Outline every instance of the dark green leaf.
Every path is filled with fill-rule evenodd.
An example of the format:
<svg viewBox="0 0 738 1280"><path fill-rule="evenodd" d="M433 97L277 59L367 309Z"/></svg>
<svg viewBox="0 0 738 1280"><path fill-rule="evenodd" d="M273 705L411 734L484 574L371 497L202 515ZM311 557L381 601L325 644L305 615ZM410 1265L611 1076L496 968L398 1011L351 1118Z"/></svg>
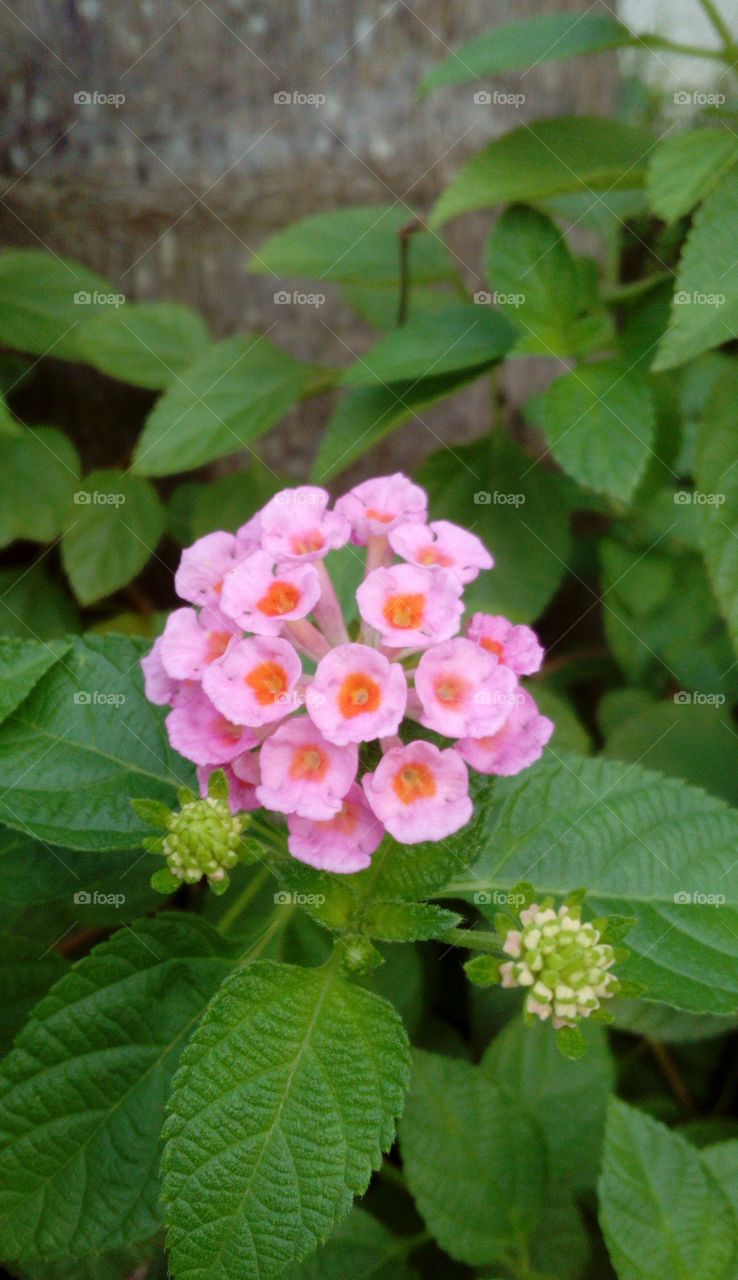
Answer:
<svg viewBox="0 0 738 1280"><path fill-rule="evenodd" d="M503 315L484 306L459 304L431 316L421 315L408 321L403 327L382 338L346 372L342 380L348 386L361 386L378 382L382 384L436 378L465 369L485 367L500 359L514 345L516 333Z"/></svg>
<svg viewBox="0 0 738 1280"><path fill-rule="evenodd" d="M88 605L114 592L135 578L153 554L164 530L165 512L152 485L142 478L113 470L92 472L83 479L84 487L76 493L74 513L62 540L62 561L76 595L81 603Z"/></svg>
<svg viewBox="0 0 738 1280"><path fill-rule="evenodd" d="M62 432L51 427L25 428L18 436L3 440L0 474L0 546L4 546L17 538L26 538L41 542L51 541L61 532L68 515L79 477L79 461L75 448Z"/></svg>

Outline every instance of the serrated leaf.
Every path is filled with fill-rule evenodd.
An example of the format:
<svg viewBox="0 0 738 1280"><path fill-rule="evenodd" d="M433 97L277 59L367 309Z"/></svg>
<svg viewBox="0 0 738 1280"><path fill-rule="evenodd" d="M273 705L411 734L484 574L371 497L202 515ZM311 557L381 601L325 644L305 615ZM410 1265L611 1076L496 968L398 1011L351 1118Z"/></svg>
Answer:
<svg viewBox="0 0 738 1280"><path fill-rule="evenodd" d="M0 721L5 719L19 705L47 671L63 658L70 646L70 641L60 639L49 642L0 638Z"/></svg>
<svg viewBox="0 0 738 1280"><path fill-rule="evenodd" d="M401 1150L407 1183L430 1232L449 1255L474 1266L495 1262L510 1252L511 1240L532 1235L542 1210L547 1170L545 1150L540 1131L527 1112L504 1096L481 1070L464 1061L418 1051L414 1056L410 1095L400 1129Z"/></svg>
<svg viewBox="0 0 738 1280"><path fill-rule="evenodd" d="M436 378L470 368L480 369L497 361L514 345L516 334L509 322L501 313L482 305L458 304L430 316L420 315L407 321L405 325L382 338L345 373L342 379L343 385L352 387Z"/></svg>
<svg viewBox="0 0 738 1280"><path fill-rule="evenodd" d="M724 174L738 159L738 141L730 129L712 129L700 128L666 138L654 149L649 161L646 184L650 206L656 214L666 222L673 222L689 213L709 192Z"/></svg>
<svg viewBox="0 0 738 1280"><path fill-rule="evenodd" d="M625 46L633 42L634 38L625 26L608 14L590 10L542 14L526 20L498 25L483 35L468 42L433 69L421 82L421 95L440 86L465 82L523 68L527 70L546 61L557 61L583 54Z"/></svg>
<svg viewBox="0 0 738 1280"><path fill-rule="evenodd" d="M573 885L586 883L591 915L626 914L637 919L627 945L633 956L622 969L622 977L645 983L650 997L688 1011L730 1014L738 1007L738 869L734 855L738 834L738 813L702 791L637 766L571 757L541 762L519 778L494 780L495 798L487 821L487 851L469 874L447 884L444 895L470 897L479 892L505 891L534 868L538 893L564 898ZM716 906L715 894L725 899Z"/></svg>
<svg viewBox="0 0 738 1280"><path fill-rule="evenodd" d="M345 1222L340 1223L327 1242L317 1253L286 1273L285 1280L386 1280L412 1280L413 1273L409 1271L404 1261L406 1246L401 1237L394 1236L386 1227L365 1210L355 1206Z"/></svg>
<svg viewBox="0 0 738 1280"><path fill-rule="evenodd" d="M646 160L653 141L648 133L615 120L586 116L571 116L544 120L520 127L489 144L465 165L446 189L433 209L430 224L435 227L462 213L503 202L535 202L558 194L609 191L622 187L634 188L643 185Z"/></svg>
<svg viewBox="0 0 738 1280"><path fill-rule="evenodd" d="M371 901L363 917L363 924L370 936L385 941L422 941L441 937L445 931L458 925L462 919L458 914L432 904L380 900Z"/></svg>
<svg viewBox="0 0 738 1280"><path fill-rule="evenodd" d="M729 1202L697 1151L683 1138L655 1120L614 1098L609 1108L600 1192L600 1220L608 1249L619 1280L646 1280L667 1275L675 1280L731 1280L734 1275L735 1249L734 1216Z"/></svg>
<svg viewBox="0 0 738 1280"><path fill-rule="evenodd" d="M181 304L156 302L134 304L99 311L82 324L77 335L80 358L107 375L139 387L160 390L176 382L188 367L208 346L209 338L206 326L198 313Z"/></svg>
<svg viewBox="0 0 738 1280"><path fill-rule="evenodd" d="M180 1053L204 1007L231 967L227 946L216 932L195 917L168 913L120 931L75 966L38 1005L0 1071L0 1246L4 1257L21 1259L73 1257L145 1239L159 1228L159 1182L156 1159L164 1102Z"/></svg>
<svg viewBox="0 0 738 1280"><path fill-rule="evenodd" d="M51 427L23 428L20 434L3 440L0 474L0 548L20 537L48 543L61 532L68 514L79 476L79 458L73 445L61 431Z"/></svg>
<svg viewBox="0 0 738 1280"><path fill-rule="evenodd" d="M247 447L270 427L305 393L320 371L296 360L286 352L257 336L245 332L211 346L183 372L179 380L165 391L148 417L134 454L133 469L138 475L155 476L168 475L190 470Z"/></svg>
<svg viewBox="0 0 738 1280"><path fill-rule="evenodd" d="M160 709L152 706L144 696L139 665L148 643L122 637L90 635L74 639L64 659L43 676L17 711L0 726L0 820L38 838L72 848L111 850L137 847L147 830L130 805L131 793L173 804L177 782L191 777L191 767L172 752L165 733Z"/></svg>
<svg viewBox="0 0 738 1280"><path fill-rule="evenodd" d="M631 498L646 468L654 439L655 417L649 384L643 376L620 361L608 360L580 366L558 378L542 393L528 402L526 412L528 419L544 433L554 457L564 470L585 487L626 502Z"/></svg>
<svg viewBox="0 0 738 1280"><path fill-rule="evenodd" d="M81 603L88 605L114 592L135 578L153 554L164 530L166 513L152 485L140 477L114 470L92 472L84 477L83 486L76 495L74 513L62 540L62 561L75 593Z"/></svg>
<svg viewBox="0 0 738 1280"><path fill-rule="evenodd" d="M77 334L80 325L94 310L111 305L110 299L118 297L110 283L80 263L41 251L40 250L7 250L0 255L0 343L15 350L74 360L78 359Z"/></svg>
<svg viewBox="0 0 738 1280"><path fill-rule="evenodd" d="M251 272L364 285L392 284L400 279L400 242L398 232L413 219L407 208L397 204L389 206L360 206L311 216L292 224L270 238L251 259L249 266ZM446 248L437 236L420 230L409 237L408 265L411 278L415 281L430 282L449 278L453 273Z"/></svg>
<svg viewBox="0 0 738 1280"><path fill-rule="evenodd" d="M398 1017L385 1001L341 981L333 968L303 969L262 961L234 972L214 999L184 1058L173 1089L166 1131L164 1198L166 1204L172 1266L179 1280L231 1280L236 1273L271 1280L312 1250L350 1209L353 1195L361 1194L393 1138L395 1119L402 1106L408 1075L408 1045Z"/></svg>
<svg viewBox="0 0 738 1280"><path fill-rule="evenodd" d="M738 333L738 266L732 229L738 213L738 171L733 167L712 190L695 215L683 249L676 278L670 324L657 349L652 367L656 371L675 368L703 353L728 341Z"/></svg>
<svg viewBox="0 0 738 1280"><path fill-rule="evenodd" d="M36 940L14 934L0 937L0 1049L3 1054L8 1050L14 1037L23 1025L29 1012L54 983L63 975L69 963L51 948L45 953Z"/></svg>
<svg viewBox="0 0 738 1280"><path fill-rule="evenodd" d="M734 645L738 650L738 466L738 430L736 425L735 398L738 391L738 369L732 367L716 383L707 401L699 425L696 445L695 478L697 489L703 496L700 512L702 548L710 579Z"/></svg>

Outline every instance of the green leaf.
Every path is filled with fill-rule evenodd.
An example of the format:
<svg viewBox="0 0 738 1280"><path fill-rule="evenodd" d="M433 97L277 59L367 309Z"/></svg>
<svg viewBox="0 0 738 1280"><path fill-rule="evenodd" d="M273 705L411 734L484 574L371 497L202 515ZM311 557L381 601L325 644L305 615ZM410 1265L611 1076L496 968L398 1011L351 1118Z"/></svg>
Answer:
<svg viewBox="0 0 738 1280"><path fill-rule="evenodd" d="M0 570L0 635L21 639L46 639L63 636L79 629L78 613L68 592L46 573L43 565L37 564L29 568Z"/></svg>
<svg viewBox="0 0 738 1280"><path fill-rule="evenodd" d="M495 437L462 448L443 448L431 456L420 470L419 479L428 489L433 518L447 518L475 531L496 559L494 571L483 574L464 592L468 608L506 615L517 622L533 622L551 598L565 572L571 549L568 526L569 504L567 482L538 462L506 437Z"/></svg>
<svg viewBox="0 0 738 1280"><path fill-rule="evenodd" d="M406 207L396 204L389 206L360 206L311 216L294 223L270 238L250 261L249 270L257 273L349 283L381 285L393 283L400 278L400 243L398 232L413 220ZM414 281L432 282L448 278L453 273L445 246L437 236L426 231L418 231L409 237L409 274Z"/></svg>
<svg viewBox="0 0 738 1280"><path fill-rule="evenodd" d="M133 470L140 475L159 476L195 469L213 460L246 448L276 422L304 394L320 372L315 367L302 363L264 339L245 332L215 344L205 351L161 397L148 417L134 454Z"/></svg>
<svg viewBox="0 0 738 1280"><path fill-rule="evenodd" d="M589 302L577 264L568 249L565 238L547 214L524 205L516 205L507 209L497 221L487 244L487 266L495 300L516 327L522 331L516 347L517 352L549 355L572 355L588 346L603 320L586 315Z"/></svg>
<svg viewBox="0 0 738 1280"><path fill-rule="evenodd" d="M543 431L554 457L564 470L584 486L622 501L630 500L645 471L654 438L655 418L649 385L643 376L620 361L608 360L581 366L556 379L545 391L528 402L525 411L531 422Z"/></svg>
<svg viewBox="0 0 738 1280"><path fill-rule="evenodd" d="M738 814L702 791L634 765L571 757L541 762L518 778L494 780L494 800L487 819L487 849L471 872L447 884L443 896L472 898L476 892L508 891L520 877L535 875L538 894L564 897L580 883L588 887L587 905L593 916L620 914L636 917L636 924L627 939L632 958L617 970L623 977L646 984L650 998L690 1011L730 1014L738 1008L738 868L735 861Z"/></svg>
<svg viewBox="0 0 738 1280"><path fill-rule="evenodd" d="M123 296L116 293L110 283L77 262L37 250L7 250L0 255L0 343L16 350L74 360L79 359L77 337L79 328L94 310L118 305Z"/></svg>
<svg viewBox="0 0 738 1280"><path fill-rule="evenodd" d="M420 86L421 95L442 85L461 83L520 69L529 70L545 61L566 59L573 56L625 46L634 40L627 28L608 14L590 10L544 14L522 21L499 25L483 35L472 40L453 53L423 79Z"/></svg>
<svg viewBox="0 0 738 1280"><path fill-rule="evenodd" d="M174 1084L166 1130L164 1198L166 1204L172 1266L179 1280L232 1280L233 1275L258 1275L263 1280L278 1276L327 1237L334 1223L350 1210L353 1195L361 1194L393 1139L395 1119L401 1108L408 1078L408 1044L397 1015L385 1001L339 980L333 968L309 969L259 962L233 973L214 999L186 1054Z"/></svg>
<svg viewBox="0 0 738 1280"><path fill-rule="evenodd" d="M16 420L7 405L4 397L0 395L0 436L7 437L5 436L19 437L22 433L22 427Z"/></svg>
<svg viewBox="0 0 738 1280"><path fill-rule="evenodd" d="M607 1100L615 1085L614 1066L603 1030L596 1027L587 1027L588 1054L578 1065L573 1066L562 1059L551 1027L540 1023L527 1028L519 1017L509 1022L492 1042L481 1061L480 1069L513 1103L526 1109L539 1125L545 1139L552 1177L558 1182L579 1190L594 1187L599 1169Z"/></svg>
<svg viewBox="0 0 738 1280"><path fill-rule="evenodd" d="M708 194L723 175L738 159L738 140L729 129L699 128L664 139L652 152L647 170L646 185L650 206L658 217L671 224L689 213Z"/></svg>
<svg viewBox="0 0 738 1280"><path fill-rule="evenodd" d="M285 1280L386 1280L412 1280L413 1273L409 1271L403 1259L405 1245L402 1239L395 1236L369 1213L355 1206L348 1218L338 1226L324 1246L313 1256L286 1273Z"/></svg>
<svg viewBox="0 0 738 1280"><path fill-rule="evenodd" d="M734 167L713 189L695 215L683 249L676 280L670 326L658 346L652 368L658 371L674 368L738 335L738 266L732 229L738 213L738 171Z"/></svg>
<svg viewBox="0 0 738 1280"><path fill-rule="evenodd" d="M502 358L514 344L516 333L502 314L482 306L458 304L431 316L420 315L381 339L349 369L342 379L344 386L359 386L435 378L464 369L485 367Z"/></svg>
<svg viewBox="0 0 738 1280"><path fill-rule="evenodd" d="M135 578L151 557L164 531L165 511L152 485L140 477L113 470L92 472L84 478L84 486L75 496L74 514L62 540L62 561L76 596L82 604L88 605L114 592Z"/></svg>
<svg viewBox="0 0 738 1280"><path fill-rule="evenodd" d="M738 1215L738 1140L733 1140L710 1146L702 1150L701 1156L703 1163L718 1183L721 1189L733 1208L734 1218ZM734 1224L733 1233L735 1237L736 1230Z"/></svg>
<svg viewBox="0 0 738 1280"><path fill-rule="evenodd" d="M395 383L391 386L375 385L357 388L342 396L322 432L311 474L313 482L322 484L341 473L403 423L416 415L421 423L420 410L455 393L486 372L486 366L438 377Z"/></svg>
<svg viewBox="0 0 738 1280"><path fill-rule="evenodd" d="M136 386L158 390L175 383L193 361L203 353L209 344L207 328L199 315L188 307L177 303L142 303L129 305L116 309L100 310L82 325L76 337L81 358L105 374Z"/></svg>
<svg viewBox="0 0 738 1280"><path fill-rule="evenodd" d="M231 967L226 945L216 932L195 917L167 913L115 934L65 975L36 1009L0 1070L0 1246L5 1257L22 1259L72 1257L145 1239L159 1227L157 1155L163 1106L180 1053L205 1005Z"/></svg>
<svg viewBox="0 0 738 1280"><path fill-rule="evenodd" d="M48 644L38 641L28 641L0 638L0 720L4 720L24 699L48 670L64 657L70 645L69 640L58 640Z"/></svg>
<svg viewBox="0 0 738 1280"><path fill-rule="evenodd" d="M445 931L459 924L462 918L456 913L431 904L375 900L369 904L363 918L363 924L370 936L387 941L404 941L427 940L441 937Z"/></svg>
<svg viewBox="0 0 738 1280"><path fill-rule="evenodd" d="M92 635L74 639L70 651L40 680L21 706L0 728L0 820L44 840L79 849L121 849L137 847L146 830L130 804L131 794L174 804L177 783L191 778L191 768L170 750L159 710L144 697L139 662L149 645L125 637Z"/></svg>
<svg viewBox="0 0 738 1280"><path fill-rule="evenodd" d="M0 937L0 1048L4 1054L10 1046L13 1038L23 1025L32 1007L64 973L69 964L52 947L44 954L37 941L14 934Z"/></svg>
<svg viewBox="0 0 738 1280"><path fill-rule="evenodd" d="M730 1280L734 1276L735 1226L731 1206L696 1149L683 1138L655 1120L614 1098L609 1109L602 1176L600 1184L600 1220L612 1261L620 1280L652 1280L656 1276L669 1276L673 1280Z"/></svg>
<svg viewBox="0 0 738 1280"><path fill-rule="evenodd" d="M738 651L738 466L738 432L735 413L735 398L738 391L738 369L733 367L716 382L705 406L698 430L695 463L695 480L698 493L702 495L700 507L702 548L711 582L734 645Z"/></svg>
<svg viewBox="0 0 738 1280"><path fill-rule="evenodd" d="M421 1052L414 1054L410 1094L399 1132L406 1180L429 1230L449 1255L472 1266L495 1262L510 1252L512 1239L532 1235L542 1209L546 1176L546 1154L540 1130L525 1110L505 1096L481 1070L464 1061Z"/></svg>
<svg viewBox="0 0 738 1280"><path fill-rule="evenodd" d="M166 1272L163 1255L157 1247L157 1240L124 1248L88 1255L84 1258L59 1260L48 1264L36 1262L26 1263L21 1271L15 1273L23 1280L138 1280L142 1280L145 1271L145 1280L165 1280Z"/></svg>
<svg viewBox="0 0 738 1280"><path fill-rule="evenodd" d="M62 432L51 427L24 428L21 434L2 440L3 464L0 470L0 548L18 538L26 538L41 542L51 541L62 531L79 478L79 461L75 448Z"/></svg>
<svg viewBox="0 0 738 1280"><path fill-rule="evenodd" d="M203 486L189 506L191 521L190 540L194 540L214 531L223 529L234 532L242 525L281 488L285 487L285 481L265 465L255 463L247 469L231 472Z"/></svg>
<svg viewBox="0 0 738 1280"><path fill-rule="evenodd" d="M535 202L558 194L606 191L621 187L640 187L644 180L646 158L653 140L645 131L609 119L586 116L572 116L549 119L522 126L493 141L463 167L435 205L430 220L432 226L437 226L462 213L503 202Z"/></svg>

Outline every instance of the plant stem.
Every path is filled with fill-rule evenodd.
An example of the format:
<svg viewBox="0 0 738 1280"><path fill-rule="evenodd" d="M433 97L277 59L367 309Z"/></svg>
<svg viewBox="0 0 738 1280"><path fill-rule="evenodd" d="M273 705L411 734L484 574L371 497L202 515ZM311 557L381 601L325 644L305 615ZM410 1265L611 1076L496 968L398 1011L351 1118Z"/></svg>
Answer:
<svg viewBox="0 0 738 1280"><path fill-rule="evenodd" d="M726 50L732 48L734 41L733 36L731 32L713 0L698 0L698 2L711 23L714 29L721 39Z"/></svg>
<svg viewBox="0 0 738 1280"><path fill-rule="evenodd" d="M474 929L467 929L453 928L444 932L439 940L456 946L501 955L502 951L501 941L496 933Z"/></svg>
<svg viewBox="0 0 738 1280"><path fill-rule="evenodd" d="M670 271L662 271L645 278L623 284L617 284L602 292L602 298L605 303L611 305L631 300L638 297L663 282L674 278L674 273Z"/></svg>
<svg viewBox="0 0 738 1280"><path fill-rule="evenodd" d="M269 867L264 867L253 876L220 919L218 927L220 932L226 934L242 912L257 895L272 873Z"/></svg>
<svg viewBox="0 0 738 1280"><path fill-rule="evenodd" d="M663 1073L676 1099L684 1108L691 1118L698 1118L699 1111L669 1052L661 1042L647 1038L647 1042Z"/></svg>
<svg viewBox="0 0 738 1280"><path fill-rule="evenodd" d="M400 292L398 308L398 326L403 326L408 317L411 282L409 263L410 240L412 235L421 229L421 222L417 218L400 228L398 233L400 249Z"/></svg>
<svg viewBox="0 0 738 1280"><path fill-rule="evenodd" d="M735 52L731 41L731 46L718 50L712 50L699 46L674 42L665 37L654 34L646 34L638 38L638 44L653 49L663 49L674 53L724 62L730 60Z"/></svg>

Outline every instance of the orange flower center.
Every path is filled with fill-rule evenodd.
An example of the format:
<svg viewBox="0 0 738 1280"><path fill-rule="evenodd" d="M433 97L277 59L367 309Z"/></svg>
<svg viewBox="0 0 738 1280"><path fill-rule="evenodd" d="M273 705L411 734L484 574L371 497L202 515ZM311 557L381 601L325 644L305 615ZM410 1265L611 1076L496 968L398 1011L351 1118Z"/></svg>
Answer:
<svg viewBox="0 0 738 1280"><path fill-rule="evenodd" d="M437 565L441 567L447 567L453 565L453 559L432 545L428 545L421 550L418 557L419 563L425 566Z"/></svg>
<svg viewBox="0 0 738 1280"><path fill-rule="evenodd" d="M447 707L457 707L464 701L469 689L468 682L462 678L451 674L440 676L435 682L434 689L436 696Z"/></svg>
<svg viewBox="0 0 738 1280"><path fill-rule="evenodd" d="M381 696L381 688L374 679L360 672L356 672L347 676L341 686L338 696L338 703L341 714L346 718L352 718L362 713L375 711L380 706Z"/></svg>
<svg viewBox="0 0 738 1280"><path fill-rule="evenodd" d="M326 753L316 745L309 744L294 749L290 771L290 778L317 782L322 780L328 769L329 762Z"/></svg>
<svg viewBox="0 0 738 1280"><path fill-rule="evenodd" d="M366 517L383 524L387 524L395 519L395 513L389 513L381 512L372 508L366 510Z"/></svg>
<svg viewBox="0 0 738 1280"><path fill-rule="evenodd" d="M221 594L223 587L223 579L220 579L214 584L213 589L214 593L219 596Z"/></svg>
<svg viewBox="0 0 738 1280"><path fill-rule="evenodd" d="M415 803L419 800L433 797L436 793L436 783L432 769L428 766L418 761L404 765L395 775L392 781L394 791L403 804L408 805Z"/></svg>
<svg viewBox="0 0 738 1280"><path fill-rule="evenodd" d="M351 836L356 828L358 820L358 810L356 805L349 801L344 801L340 811L331 822L332 828L337 830L342 834Z"/></svg>
<svg viewBox="0 0 738 1280"><path fill-rule="evenodd" d="M393 627L403 630L414 630L419 628L423 621L425 611L426 599L425 595L421 593L411 593L389 596L383 607L383 614L386 621Z"/></svg>
<svg viewBox="0 0 738 1280"><path fill-rule="evenodd" d="M206 652L206 663L210 664L222 656L228 646L232 635L228 632L213 631L209 633L208 638Z"/></svg>
<svg viewBox="0 0 738 1280"><path fill-rule="evenodd" d="M291 540L291 545L295 554L300 555L320 551L324 545L324 537L318 528L307 533L303 534L294 535Z"/></svg>
<svg viewBox="0 0 738 1280"><path fill-rule="evenodd" d="M292 583L277 580L271 583L265 595L258 601L257 606L260 612L269 617L279 617L294 610L299 603L300 593L297 587Z"/></svg>
<svg viewBox="0 0 738 1280"><path fill-rule="evenodd" d="M501 660L504 656L504 647L500 642L487 638L483 638L480 643L482 648L495 655Z"/></svg>
<svg viewBox="0 0 738 1280"><path fill-rule="evenodd" d="M287 691L288 685L287 673L281 665L273 660L256 665L244 678L244 682L253 692L259 705L270 705L274 703Z"/></svg>

